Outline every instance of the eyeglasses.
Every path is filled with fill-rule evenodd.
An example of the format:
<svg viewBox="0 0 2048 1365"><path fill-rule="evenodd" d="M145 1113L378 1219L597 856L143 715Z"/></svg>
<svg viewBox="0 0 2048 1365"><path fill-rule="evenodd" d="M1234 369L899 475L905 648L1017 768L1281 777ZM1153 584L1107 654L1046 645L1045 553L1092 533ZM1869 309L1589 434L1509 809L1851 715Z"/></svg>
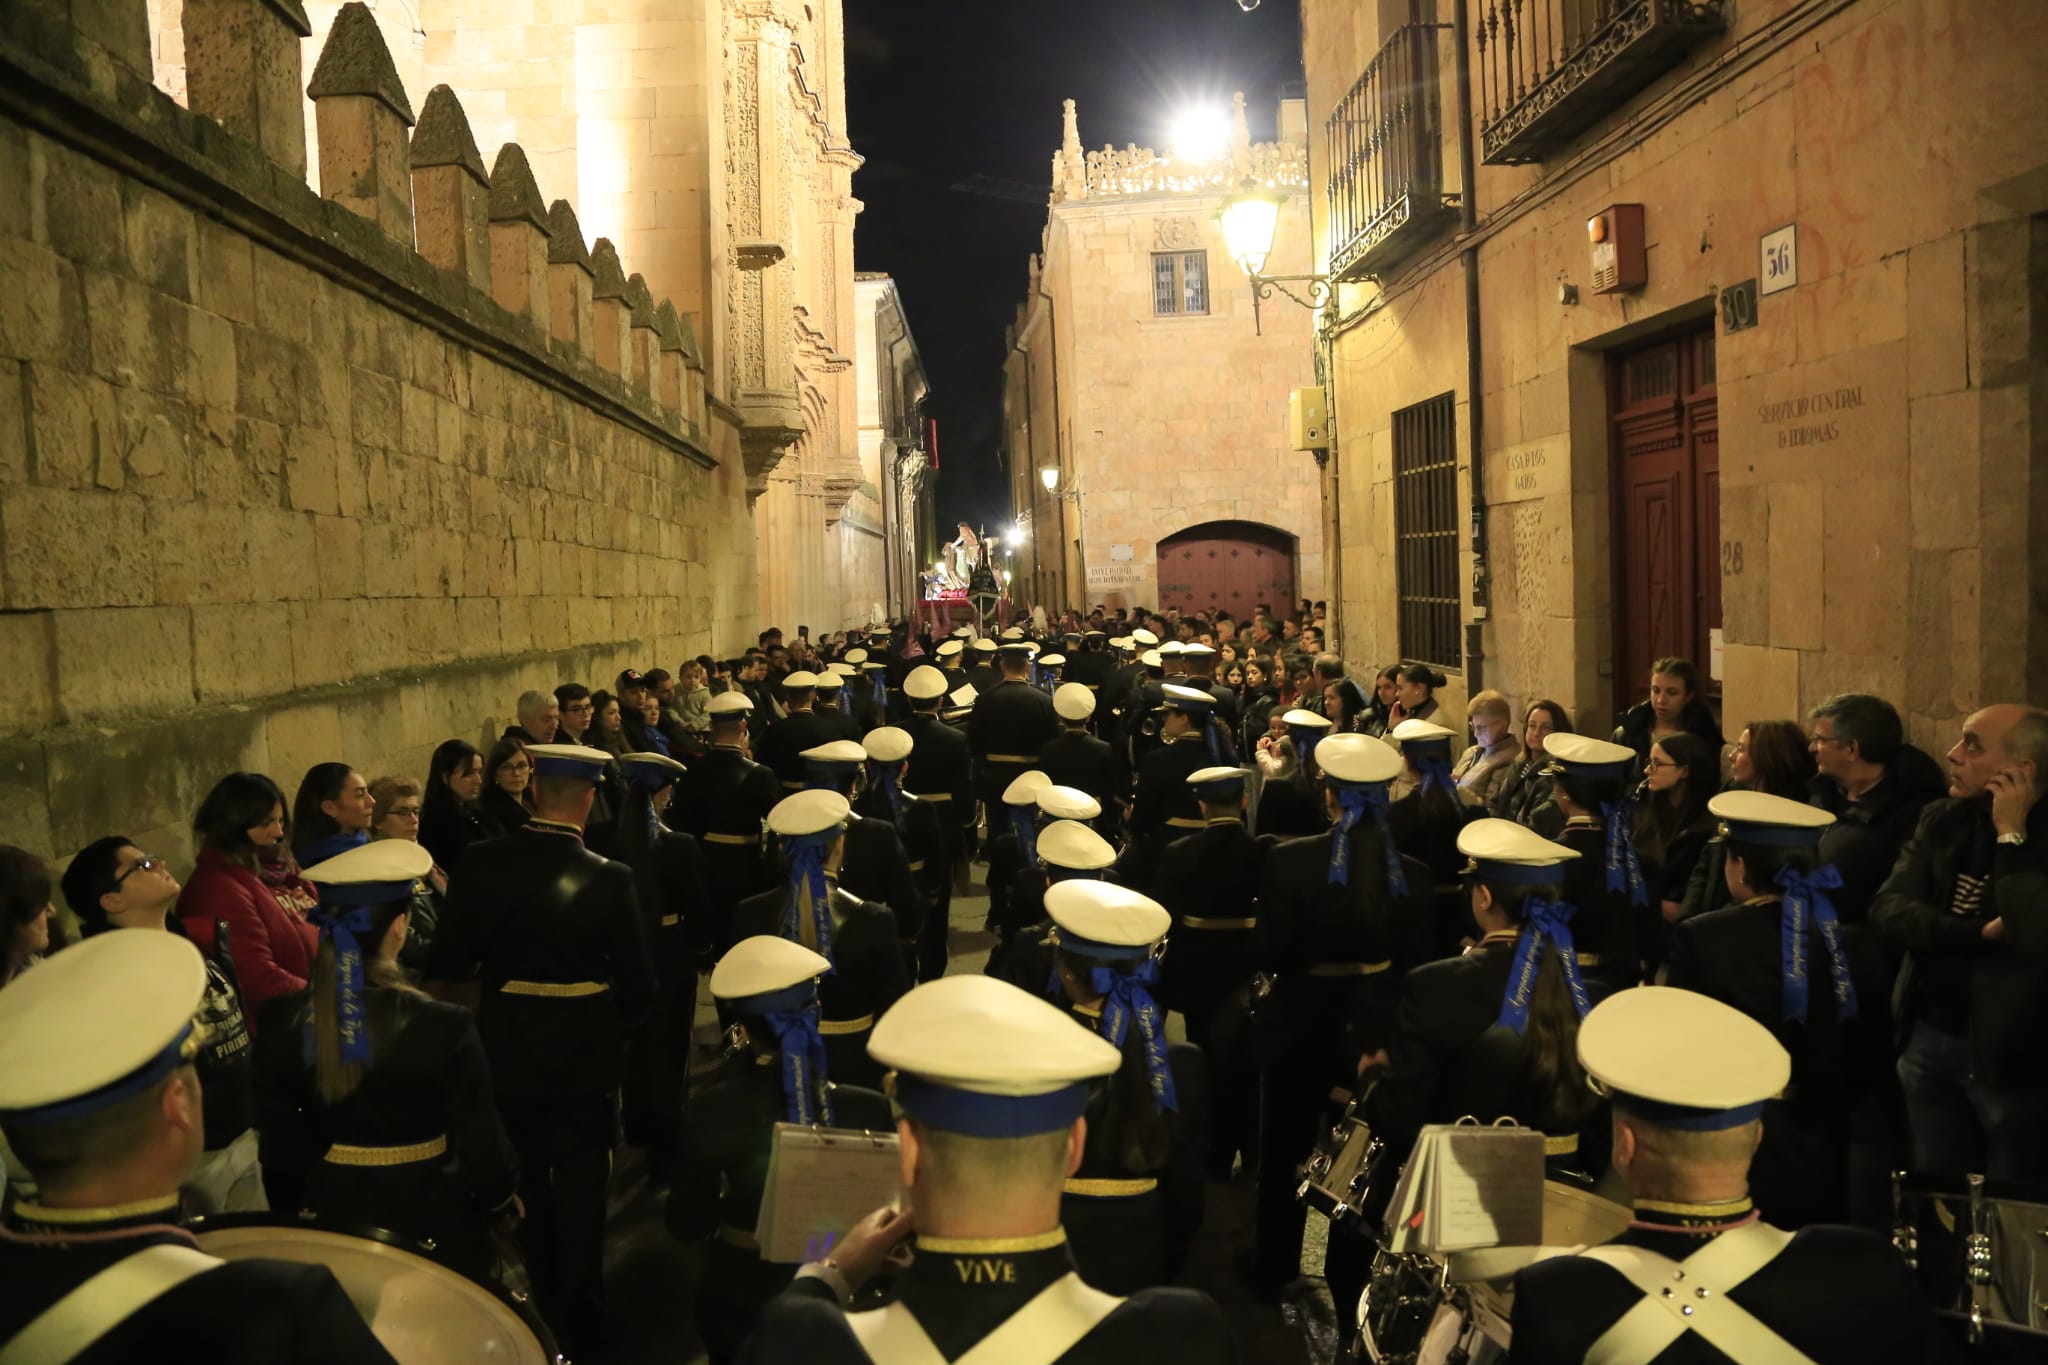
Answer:
<svg viewBox="0 0 2048 1365"><path fill-rule="evenodd" d="M1645 762L1645 771L1656 771L1681 768L1683 765L1673 761L1657 758L1653 756Z"/></svg>
<svg viewBox="0 0 2048 1365"><path fill-rule="evenodd" d="M113 878L113 887L119 889L129 877L138 872L152 872L165 869L166 864L165 860L154 855L145 855Z"/></svg>
<svg viewBox="0 0 2048 1365"><path fill-rule="evenodd" d="M401 818L418 820L421 816L421 808L416 805L406 805L392 808L386 812L386 818Z"/></svg>

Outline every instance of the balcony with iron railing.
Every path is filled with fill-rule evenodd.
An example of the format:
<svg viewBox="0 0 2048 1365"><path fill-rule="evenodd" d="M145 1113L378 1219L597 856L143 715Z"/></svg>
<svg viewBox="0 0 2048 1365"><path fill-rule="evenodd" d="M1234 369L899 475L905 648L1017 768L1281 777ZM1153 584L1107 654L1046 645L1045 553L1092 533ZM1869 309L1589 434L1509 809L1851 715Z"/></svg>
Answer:
<svg viewBox="0 0 2048 1365"><path fill-rule="evenodd" d="M1443 184L1443 136L1436 27L1412 24L1395 30L1327 120L1330 275L1338 280L1380 273L1434 238L1455 214L1455 199L1447 201Z"/></svg>
<svg viewBox="0 0 2048 1365"><path fill-rule="evenodd" d="M1516 164L1545 160L1679 62L1688 49L1725 28L1727 0L1459 0L1471 4L1483 158L1487 164Z"/></svg>

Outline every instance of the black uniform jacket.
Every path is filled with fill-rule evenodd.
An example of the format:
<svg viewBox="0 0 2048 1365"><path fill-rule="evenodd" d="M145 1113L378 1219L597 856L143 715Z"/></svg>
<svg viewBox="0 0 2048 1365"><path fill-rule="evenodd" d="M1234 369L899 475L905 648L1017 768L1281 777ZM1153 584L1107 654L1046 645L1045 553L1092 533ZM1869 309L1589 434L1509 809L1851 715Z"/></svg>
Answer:
<svg viewBox="0 0 2048 1365"><path fill-rule="evenodd" d="M915 712L905 718L901 727L912 735L913 749L906 763L901 786L935 805L942 829L947 833L947 860L957 860L963 846L962 828L976 824L976 791L973 781L973 762L964 731L943 721L936 713Z"/></svg>
<svg viewBox="0 0 2048 1365"><path fill-rule="evenodd" d="M830 956L835 969L820 982L819 997L830 1074L849 1084L879 1086L883 1068L866 1055L865 1042L874 1020L911 987L899 942L896 921L886 904L864 901L828 878L833 934ZM735 941L754 935L781 935L788 896L786 887L753 896L736 907L734 922ZM832 1024L850 1025L865 1019L866 1025L833 1033ZM799 942L804 940L803 926L799 926Z"/></svg>
<svg viewBox="0 0 2048 1365"><path fill-rule="evenodd" d="M753 742L753 752L758 761L773 770L784 794L802 788L805 777L805 762L798 756L804 751L818 747L834 739L844 738L836 711L830 720L818 709L792 713L769 729L765 735L757 735Z"/></svg>
<svg viewBox="0 0 2048 1365"><path fill-rule="evenodd" d="M917 1247L914 1264L896 1280L896 1300L909 1310L944 1358L957 1359L1047 1288L1076 1268L1065 1242L1038 1249L1043 1238L950 1241ZM1219 1307L1203 1293L1182 1289L1151 1289L1129 1297L1056 1361L1053 1365L1126 1365L1135 1361L1170 1361L1177 1365L1229 1365L1237 1359L1229 1327ZM742 1365L870 1365L871 1359L856 1340L830 1290L821 1280L800 1278L768 1305L740 1357Z"/></svg>
<svg viewBox="0 0 2048 1365"><path fill-rule="evenodd" d="M704 859L708 888L722 920L737 901L766 888L771 871L763 850L763 823L784 792L772 769L750 759L736 747L714 744L678 777L666 817L669 824L697 839Z"/></svg>
<svg viewBox="0 0 2048 1365"><path fill-rule="evenodd" d="M1045 744L1038 752L1037 765L1056 784L1082 790L1097 800L1104 814L1093 824L1107 838L1122 823L1120 802L1128 795L1128 779L1121 759L1112 745L1081 730L1067 730Z"/></svg>
<svg viewBox="0 0 2048 1365"><path fill-rule="evenodd" d="M266 1188L331 1219L402 1232L473 1257L486 1251L484 1217L501 1210L516 1190L515 1159L494 1104L490 1068L468 1009L386 989L372 990L368 1003L372 1018L403 1019L352 1095L331 1107L321 1100L303 1050L302 1020L311 997L308 990L270 1000L255 1049L258 1116ZM321 1160L331 1144L398 1148L439 1138L446 1137L448 1151L440 1158L391 1166L334 1164Z"/></svg>
<svg viewBox="0 0 2048 1365"><path fill-rule="evenodd" d="M1190 823L1175 828L1192 828L1202 820L1201 808L1187 779L1199 770L1216 765L1200 732L1194 731L1148 751L1138 765L1131 825L1134 838L1144 839L1154 837L1174 819Z"/></svg>
<svg viewBox="0 0 2048 1365"><path fill-rule="evenodd" d="M1259 886L1267 853L1279 841L1250 834L1240 819L1218 819L1203 829L1170 842L1152 879L1152 895L1171 913L1173 926L1162 968L1161 1003L1191 1017L1211 1015L1224 998L1253 974L1249 958L1252 931L1249 924L1238 926L1229 922L1257 920Z"/></svg>
<svg viewBox="0 0 2048 1365"><path fill-rule="evenodd" d="M1175 1085L1177 1109L1164 1115L1173 1138L1165 1162L1134 1165L1124 1157L1121 1124L1110 1117L1111 1089L1123 1075L1097 1086L1087 1106L1088 1132L1081 1165L1067 1183L1061 1215L1085 1282L1107 1293L1127 1294L1169 1282L1178 1275L1203 1222L1209 1113L1202 1050L1188 1043L1171 1043L1167 1060ZM1134 1193L1113 1192L1119 1187L1098 1182L1154 1181L1153 1189ZM1068 1006L1084 1026L1099 1031L1100 1010L1090 1013ZM1144 1071L1143 1054L1126 1049L1123 1067Z"/></svg>
<svg viewBox="0 0 2048 1365"><path fill-rule="evenodd" d="M1619 989L1638 984L1635 920L1627 891L1607 889L1605 828L1596 816L1579 823L1568 822L1554 837L1555 841L1580 853L1580 857L1564 864L1562 886L1563 900L1574 907L1571 930L1577 952L1594 960L1582 963L1589 977L1599 977Z"/></svg>
<svg viewBox="0 0 2048 1365"><path fill-rule="evenodd" d="M885 905L896 918L898 937L907 941L916 939L928 912L924 889L910 865L912 860L895 826L889 820L854 816L847 829L839 883L847 891L864 900Z"/></svg>
<svg viewBox="0 0 2048 1365"><path fill-rule="evenodd" d="M1560 1138L1578 1135L1606 1122L1602 1110L1562 1116L1552 1112L1549 1097L1535 1093L1527 1078L1528 1038L1496 1026L1518 944L1512 936L1488 940L1461 956L1427 963L1409 972L1400 1002L1388 1069L1372 1088L1364 1113L1374 1132L1396 1153L1405 1152L1425 1124L1453 1122L1468 1114L1487 1124L1502 1116ZM1607 994L1604 984L1582 974L1590 1004L1596 1004Z"/></svg>
<svg viewBox="0 0 2048 1365"><path fill-rule="evenodd" d="M430 955L428 976L451 981L477 977L484 988L476 1016L498 1096L540 1098L609 1092L621 1083L625 1030L644 1017L655 985L631 869L587 851L573 827L536 821L505 837L471 846L451 878L449 904ZM606 989L578 994L530 993L525 983L578 987L590 982Z"/></svg>
<svg viewBox="0 0 2048 1365"><path fill-rule="evenodd" d="M967 728L968 747L976 760L984 800L999 798L1004 788L1020 774L1035 765L1037 753L1059 733L1057 717L1049 695L1023 680L1005 679L982 692L973 709Z"/></svg>
<svg viewBox="0 0 2048 1365"><path fill-rule="evenodd" d="M1250 961L1253 970L1274 974L1273 990L1259 1006L1257 1027L1263 1050L1275 1044L1309 1049L1348 1082L1360 1055L1385 1045L1392 1034L1401 968L1416 961L1429 921L1428 870L1417 859L1402 856L1408 896L1398 898L1388 891L1383 846L1376 830L1359 838L1347 885L1327 881L1332 832L1283 842L1269 850L1262 873ZM1356 975L1318 976L1314 969L1334 964L1363 964L1375 970Z"/></svg>
<svg viewBox="0 0 2048 1365"><path fill-rule="evenodd" d="M1889 1077L1893 1062L1887 992L1890 978L1878 948L1861 925L1842 925L1843 949L1858 1002L1855 1018L1843 1020L1837 1011L1825 947L1809 925L1807 949L1808 1011L1805 1024L1783 1021L1781 998L1782 944L1781 902L1774 896L1697 915L1676 925L1668 947L1666 984L1708 995L1741 1011L1769 1029L1792 1056L1792 1082L1784 1097L1766 1105L1763 1143L1751 1165L1751 1189L1757 1205L1774 1224L1790 1228L1847 1216L1844 1173L1852 1115Z"/></svg>
<svg viewBox="0 0 2048 1365"><path fill-rule="evenodd" d="M1914 1365L1947 1359L1911 1270L1890 1246L1868 1231L1836 1226L1805 1228L1771 1261L1727 1293L1729 1298L1817 1365ZM1614 1268L1586 1258L1564 1256L1538 1262L1515 1275L1509 1362L1520 1365L1580 1365L1592 1344L1641 1299L1641 1293ZM1681 1262L1715 1234L1685 1231L1683 1217L1637 1209L1637 1223L1609 1244L1640 1247ZM1689 1332L1654 1357L1654 1365L1725 1365L1729 1357Z"/></svg>
<svg viewBox="0 0 2048 1365"><path fill-rule="evenodd" d="M908 867L925 900L924 920L946 901L951 885L951 841L958 838L958 830L947 830L949 809L906 791L901 793L901 825L896 825L887 797L876 787L863 792L854 808L856 813L896 829L908 861Z"/></svg>
<svg viewBox="0 0 2048 1365"><path fill-rule="evenodd" d="M395 1365L326 1267L271 1260L237 1260L193 1276L141 1307L73 1358L73 1365L125 1365L129 1362L186 1359L214 1365ZM113 1210L65 1210L62 1223L42 1223L38 1207L24 1202L10 1210L0 1248L0 1346L68 1294L131 1253L153 1245L195 1245L179 1227L175 1196L154 1206Z"/></svg>

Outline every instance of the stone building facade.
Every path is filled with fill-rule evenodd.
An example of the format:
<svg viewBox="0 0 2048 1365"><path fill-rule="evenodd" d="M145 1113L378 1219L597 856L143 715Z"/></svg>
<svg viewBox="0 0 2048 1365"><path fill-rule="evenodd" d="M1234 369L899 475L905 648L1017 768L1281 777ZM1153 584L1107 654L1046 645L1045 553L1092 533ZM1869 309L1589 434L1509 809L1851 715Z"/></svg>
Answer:
<svg viewBox="0 0 2048 1365"><path fill-rule="evenodd" d="M1018 544L1011 596L1021 604L1233 606L1242 617L1257 602L1322 596L1324 576L1317 467L1311 456L1288 447L1289 391L1314 383L1309 312L1279 298L1263 305L1262 332L1254 329L1252 290L1225 246L1217 213L1226 192L1252 179L1283 199L1269 274L1299 274L1310 265L1307 182L1299 101L1282 103L1279 141L1252 144L1239 96L1230 148L1216 159L1195 162L1137 147L1084 152L1074 103L1068 101L1042 252L1029 261L1027 294L1006 341L1003 438ZM1041 470L1059 470L1055 488L1045 488Z"/></svg>
<svg viewBox="0 0 2048 1365"><path fill-rule="evenodd" d="M702 348L709 399L708 446L744 466L758 549L758 614L764 621L821 632L854 623L881 587L846 580L836 532L861 479L853 364L853 170L861 163L845 136L842 0L378 0L370 6L407 90L445 83L460 97L482 146L519 142L540 182L573 203L588 234L612 241L656 295L671 298ZM164 89L182 98L183 11L201 0L148 0ZM308 79L338 0L310 0L303 58Z"/></svg>
<svg viewBox="0 0 2048 1365"><path fill-rule="evenodd" d="M55 857L113 829L174 857L186 850L190 815L215 778L237 768L270 772L290 789L311 763L342 758L366 773L423 773L430 749L447 737L494 738L519 692L736 644L758 621L747 467L732 441L721 445L701 348L683 318L607 240L588 241L567 199L547 200L520 145L495 146L487 165L453 91L408 92L367 8L342 8L307 82L299 50L310 25L292 0L213 0L180 51L188 110L152 83L152 35L143 5L36 3L0 9L0 649L14 680L0 709L0 838ZM310 83L316 140L306 143L301 105Z"/></svg>
<svg viewBox="0 0 2048 1365"><path fill-rule="evenodd" d="M1712 673L1729 732L1753 717L1798 716L1828 693L1869 690L1897 701L1916 742L1945 749L1961 715L1988 700L2048 698L2048 143L2048 9L2022 0L1774 0L1763 4L1466 0L1303 0L1318 267L1340 281L1323 332L1332 385L1341 648L1362 664L1424 657L1452 675L1451 701L1479 686L1562 701L1591 729L1641 695L1650 659L1684 654Z"/></svg>
<svg viewBox="0 0 2048 1365"><path fill-rule="evenodd" d="M915 615L920 591L919 571L936 557L938 543L931 493L936 471L930 426L922 411L929 385L898 287L886 273L864 272L856 276L855 370L859 391L859 442L863 481L847 505L841 525L842 577L854 595L845 607L851 617L864 611L890 618Z"/></svg>

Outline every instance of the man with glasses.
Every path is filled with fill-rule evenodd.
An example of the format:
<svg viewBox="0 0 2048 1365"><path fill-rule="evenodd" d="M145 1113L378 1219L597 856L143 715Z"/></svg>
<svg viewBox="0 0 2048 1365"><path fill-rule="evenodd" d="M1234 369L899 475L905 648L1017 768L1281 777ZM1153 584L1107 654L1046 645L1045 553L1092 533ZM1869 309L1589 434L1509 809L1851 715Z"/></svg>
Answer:
<svg viewBox="0 0 2048 1365"><path fill-rule="evenodd" d="M1812 710L1810 750L1819 771L1809 783L1809 802L1837 817L1823 837L1819 860L1840 870L1844 885L1831 896L1838 914L1845 923L1865 923L1871 903L1927 804L1944 795L1946 784L1939 766L1925 752L1905 743L1901 719L1892 704L1874 695L1851 693L1830 697Z"/></svg>
<svg viewBox="0 0 2048 1365"><path fill-rule="evenodd" d="M198 1014L207 1039L192 1060L206 1096L203 1113L204 1153L183 1184L191 1214L261 1211L268 1208L260 1176L248 1029L233 976L225 924L215 923L215 954L205 958L206 984ZM102 837L77 853L61 878L61 889L87 937L118 928L183 934L172 911L182 888L163 858L145 853L124 836Z"/></svg>

